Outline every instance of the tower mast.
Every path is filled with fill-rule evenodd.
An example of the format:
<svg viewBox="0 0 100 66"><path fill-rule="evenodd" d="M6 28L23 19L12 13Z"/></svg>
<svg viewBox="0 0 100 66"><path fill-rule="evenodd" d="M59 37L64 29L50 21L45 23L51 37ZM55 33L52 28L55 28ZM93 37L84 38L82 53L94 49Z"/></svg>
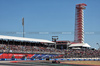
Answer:
<svg viewBox="0 0 100 66"><path fill-rule="evenodd" d="M84 10L86 5L87 6L86 4L82 3L83 4L78 4L77 3L76 8L75 12L76 10L75 17L75 31L74 42L83 43L84 43L84 14L83 16L84 12L83 14L83 8Z"/></svg>

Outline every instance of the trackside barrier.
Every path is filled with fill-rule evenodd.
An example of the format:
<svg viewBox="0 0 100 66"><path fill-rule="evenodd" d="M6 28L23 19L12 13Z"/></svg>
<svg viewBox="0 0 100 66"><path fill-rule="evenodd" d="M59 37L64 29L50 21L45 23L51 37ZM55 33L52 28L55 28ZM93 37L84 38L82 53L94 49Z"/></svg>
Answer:
<svg viewBox="0 0 100 66"><path fill-rule="evenodd" d="M84 59L84 61L87 61L87 59Z"/></svg>
<svg viewBox="0 0 100 66"><path fill-rule="evenodd" d="M6 61L8 59L1 59L2 61Z"/></svg>
<svg viewBox="0 0 100 66"><path fill-rule="evenodd" d="M13 60L18 60L16 59L10 59Z"/></svg>
<svg viewBox="0 0 100 66"><path fill-rule="evenodd" d="M67 59L69 61L72 59Z"/></svg>
<svg viewBox="0 0 100 66"><path fill-rule="evenodd" d="M87 59L90 61L92 61L92 59Z"/></svg>
<svg viewBox="0 0 100 66"><path fill-rule="evenodd" d="M65 59L48 59L51 60L57 60L61 61L59 60L64 61L62 60L71 61L100 61L100 58L94 59L90 58L92 59L83 59L85 58L81 59L77 59L79 58L74 59L70 58L72 59L67 59L63 58ZM15 59L17 58L13 59L9 59L3 58L4 59L0 59L0 61L13 61L18 60L16 61L25 60L34 60L32 61L37 60L47 60L45 59L31 59L33 58L29 59Z"/></svg>
<svg viewBox="0 0 100 66"><path fill-rule="evenodd" d="M32 58L31 58L30 60L37 60Z"/></svg>
<svg viewBox="0 0 100 66"><path fill-rule="evenodd" d="M73 61L76 61L76 59L73 59Z"/></svg>
<svg viewBox="0 0 100 66"><path fill-rule="evenodd" d="M78 59L78 61L82 61L82 59Z"/></svg>
<svg viewBox="0 0 100 66"><path fill-rule="evenodd" d="M63 60L65 59L60 59Z"/></svg>
<svg viewBox="0 0 100 66"><path fill-rule="evenodd" d="M43 59L38 59L41 60L45 60Z"/></svg>
<svg viewBox="0 0 100 66"><path fill-rule="evenodd" d="M20 59L23 60L28 60L26 59Z"/></svg>

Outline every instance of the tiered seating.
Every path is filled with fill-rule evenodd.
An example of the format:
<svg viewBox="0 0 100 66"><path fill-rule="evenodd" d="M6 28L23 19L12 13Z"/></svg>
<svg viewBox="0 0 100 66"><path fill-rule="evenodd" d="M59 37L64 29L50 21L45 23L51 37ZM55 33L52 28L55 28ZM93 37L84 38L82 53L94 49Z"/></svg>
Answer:
<svg viewBox="0 0 100 66"><path fill-rule="evenodd" d="M38 51L38 53L42 52L45 53L43 52L49 53L53 53L51 52L57 53L55 52L61 53L63 51L53 48L47 47L43 47L31 46L27 46L23 45L25 46L21 45L12 45L0 44L0 50L4 52L16 52L20 53L25 52L29 53L36 52L37 53Z"/></svg>
<svg viewBox="0 0 100 66"><path fill-rule="evenodd" d="M58 58L64 58L62 57L69 58L74 58L72 57L77 58L81 58L79 57L84 58L89 58L96 57L100 57L100 50L83 49L77 50L73 49L63 50L47 47L43 47L31 46L27 46L23 45L25 46L21 45L14 45L0 44L0 52L5 53L3 52L7 52L8 54L8 52L12 53L16 53L16 52L20 53L24 52L22 53L38 53L34 55L33 54L32 58L49 58L47 57L51 58L55 58L53 57ZM64 55L65 54L61 55L56 55L61 53L62 53L62 52L66 54Z"/></svg>
<svg viewBox="0 0 100 66"><path fill-rule="evenodd" d="M44 59L49 58L53 58L59 55L53 54L35 54L31 57L34 58L41 59L39 58Z"/></svg>

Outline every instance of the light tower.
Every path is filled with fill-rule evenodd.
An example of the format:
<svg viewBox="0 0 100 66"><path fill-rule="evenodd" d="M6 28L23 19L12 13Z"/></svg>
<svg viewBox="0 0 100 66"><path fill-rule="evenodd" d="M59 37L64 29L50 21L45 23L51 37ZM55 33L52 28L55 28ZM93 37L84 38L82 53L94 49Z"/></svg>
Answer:
<svg viewBox="0 0 100 66"><path fill-rule="evenodd" d="M83 4L78 4L77 3L76 8L75 12L76 10L75 17L75 31L74 42L80 43L84 43L84 14L83 16L84 12L83 14L83 8L84 10L86 5L87 6L86 4L82 3Z"/></svg>
<svg viewBox="0 0 100 66"><path fill-rule="evenodd" d="M24 18L23 16L22 20L23 32L23 38L24 36Z"/></svg>

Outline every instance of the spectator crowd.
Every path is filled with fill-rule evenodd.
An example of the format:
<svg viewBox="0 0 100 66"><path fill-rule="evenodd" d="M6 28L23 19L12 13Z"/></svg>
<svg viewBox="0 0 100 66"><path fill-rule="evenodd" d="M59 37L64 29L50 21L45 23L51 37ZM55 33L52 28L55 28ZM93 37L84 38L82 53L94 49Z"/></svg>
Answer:
<svg viewBox="0 0 100 66"><path fill-rule="evenodd" d="M65 58L94 58L99 57L100 59L100 50L96 50L88 49L82 49L78 50L80 49L76 50L74 49L70 49L65 51L65 56L64 54Z"/></svg>
<svg viewBox="0 0 100 66"><path fill-rule="evenodd" d="M21 45L10 45L4 44L0 44L0 52L8 52L12 53L10 52L17 53L15 52L22 53L22 52L26 53L24 52L29 53L42 53L40 52L45 53L53 53L60 54L62 55L58 58L86 58L99 57L100 59L100 50L97 50L93 49L95 50L89 49L63 49L63 50L52 48L54 47L45 47L31 46L27 46L23 45L25 46Z"/></svg>
<svg viewBox="0 0 100 66"><path fill-rule="evenodd" d="M32 52L37 53L42 53L40 52L45 53L45 52L48 53L55 53L55 52L59 54L60 53L64 53L62 52L61 51L61 50L53 48L54 47L42 47L32 46L18 45L12 45L4 44L0 44L0 52L15 52L22 53L20 52L29 53L34 53Z"/></svg>

